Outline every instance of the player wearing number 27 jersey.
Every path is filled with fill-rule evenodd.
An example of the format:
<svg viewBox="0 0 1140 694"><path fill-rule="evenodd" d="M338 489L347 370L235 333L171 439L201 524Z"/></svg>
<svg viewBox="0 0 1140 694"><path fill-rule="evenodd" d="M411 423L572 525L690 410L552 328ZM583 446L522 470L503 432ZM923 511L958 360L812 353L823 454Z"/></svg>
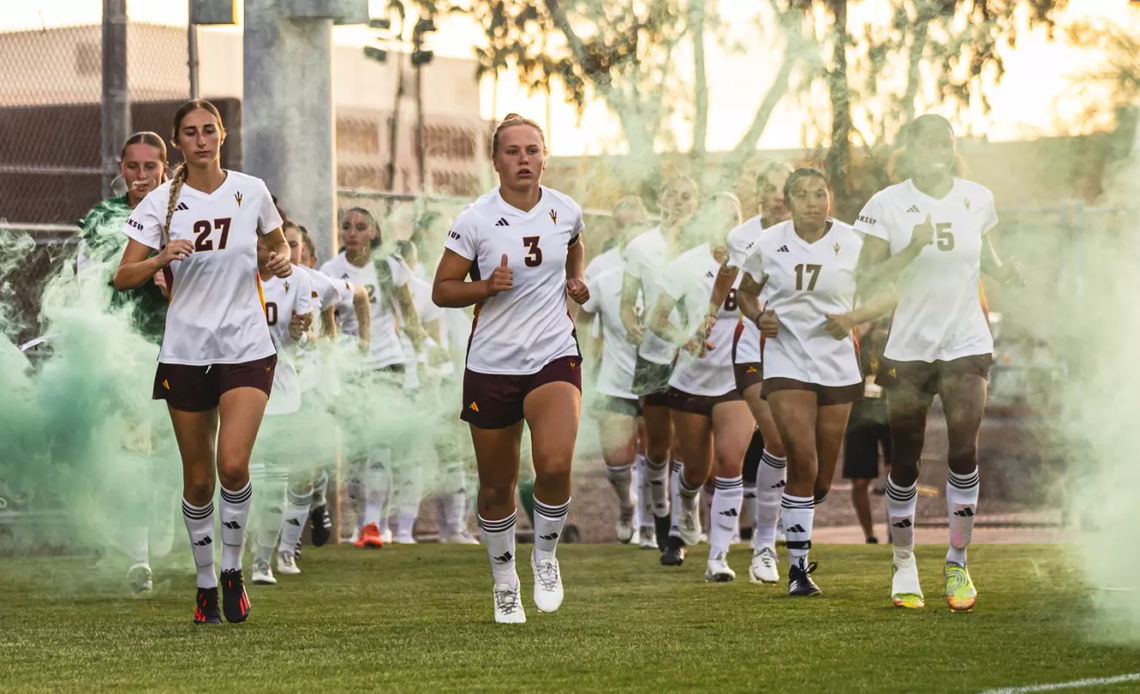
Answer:
<svg viewBox="0 0 1140 694"><path fill-rule="evenodd" d="M543 186L541 202L527 213L505 203L497 189L482 196L463 211L455 221L445 244L446 248L471 261L471 277L475 281L489 277L505 256L514 273L514 289L488 298L477 305L467 354L467 370L484 374L521 375L535 374L557 359L580 356L573 322L567 310L565 283L566 259L569 246L577 242L584 228L581 209L570 197Z"/></svg>

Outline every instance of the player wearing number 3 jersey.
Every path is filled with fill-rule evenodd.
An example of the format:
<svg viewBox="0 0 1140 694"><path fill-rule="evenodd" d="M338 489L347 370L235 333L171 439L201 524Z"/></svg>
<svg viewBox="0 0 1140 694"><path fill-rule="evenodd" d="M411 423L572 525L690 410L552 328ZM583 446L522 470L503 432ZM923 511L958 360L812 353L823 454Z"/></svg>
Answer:
<svg viewBox="0 0 1140 694"><path fill-rule="evenodd" d="M993 344L980 291L980 271L1002 281L1020 282L1022 272L1016 263L1002 266L991 246L990 233L998 222L992 193L983 186L956 177L957 157L951 124L940 116L926 115L915 120L907 129L904 165L908 179L873 196L859 216L855 227L867 235L860 263L862 295L868 296L893 282L899 301L879 372L879 383L887 389L893 447L886 495L894 548L893 604L914 609L924 605L913 553L913 531L919 458L923 448L927 415L934 395L939 395L945 411L949 439L947 500L950 525L950 548L945 563L946 596L952 610L971 610L977 594L966 568L966 548L970 541L978 500L977 438L985 403Z"/></svg>
<svg viewBox="0 0 1140 694"><path fill-rule="evenodd" d="M534 600L540 611L553 612L561 605L563 590L555 550L568 512L571 484L570 475L580 412L581 364L573 323L567 311L567 295L581 305L590 298L584 278L583 222L580 208L572 199L540 185L546 154L545 138L536 122L511 114L496 128L491 155L502 185L466 208L452 225L434 280L433 299L439 307L456 308L476 304L464 378L462 419L469 423L479 471L478 517L492 565L496 622L525 622L515 564L515 489L519 468L519 450L524 418L531 431L535 473L534 504L535 548L531 560L535 579Z"/></svg>
<svg viewBox="0 0 1140 694"><path fill-rule="evenodd" d="M118 290L138 287L164 269L172 302L167 313L153 397L166 400L182 457L184 485L183 511L198 571L196 624L220 623L213 541L215 468L221 485L223 609L228 622L243 622L251 609L241 574L241 547L250 506L249 460L272 386L276 356L264 312L257 258L258 235L266 236L271 252L265 268L278 277L291 276L290 250L281 228L281 219L262 180L220 168L219 157L225 134L217 108L205 100L193 100L180 107L175 114L172 141L186 159L170 180L145 197L128 219L125 230L129 240L113 283Z"/></svg>

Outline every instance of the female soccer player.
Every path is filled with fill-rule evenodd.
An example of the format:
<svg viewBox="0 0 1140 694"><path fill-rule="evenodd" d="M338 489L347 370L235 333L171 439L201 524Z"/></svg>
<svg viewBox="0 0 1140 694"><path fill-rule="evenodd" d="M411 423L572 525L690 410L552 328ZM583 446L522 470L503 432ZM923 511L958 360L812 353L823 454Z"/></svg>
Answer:
<svg viewBox="0 0 1140 694"><path fill-rule="evenodd" d="M815 169L797 169L785 182L785 198L793 219L770 228L759 239L742 265L741 306L747 318L758 324L765 339L762 395L766 398L788 455L787 482L781 502L789 556L789 595L809 596L821 593L810 576L816 565L808 562L815 505L822 502L829 491L852 402L862 397L863 383L852 333L829 330L829 316L846 316L852 311L856 288L855 270L863 240L850 226L829 218L831 199L826 175ZM763 289L768 308L760 314L759 299Z"/></svg>
<svg viewBox="0 0 1140 694"><path fill-rule="evenodd" d="M944 569L947 602L953 611L970 611L977 593L966 567L966 549L970 542L978 501L977 439L987 397L987 379L992 362L993 342L980 292L980 271L1003 283L1021 284L1024 272L1018 263L1001 264L988 235L998 222L992 193L982 185L957 178L955 138L949 121L931 113L915 119L907 129L903 168L908 179L874 195L859 215L855 227L867 235L860 264L861 293L866 297L893 282L898 302L878 381L887 391L893 447L886 495L894 548L892 600L897 607L920 608L924 603L913 552L913 531L919 458L923 449L927 415L935 394L943 402L949 437L947 499L950 528L950 545Z"/></svg>
<svg viewBox="0 0 1140 694"><path fill-rule="evenodd" d="M257 235L267 235L274 251L266 267L279 278L291 275L288 246L280 228L281 219L262 180L220 168L219 157L225 134L219 113L210 102L198 99L184 103L175 113L172 141L186 159L171 180L145 197L126 222L127 245L113 283L119 291L140 286L164 269L171 297L155 378L154 398L166 400L183 462L184 488L183 511L198 571L196 623L220 623L213 548L215 467L221 490L223 609L228 622L243 622L251 611L242 576L240 555L252 494L248 470L250 456L272 386L276 354L265 319L257 271Z"/></svg>
<svg viewBox="0 0 1140 694"><path fill-rule="evenodd" d="M343 279L366 289L371 307L369 349L364 361L365 366L370 369L378 384L402 390L405 376L405 358L397 322L397 304L405 325L404 329L417 352L421 349L422 332L409 285L411 272L397 257L380 253L382 242L379 226L372 214L363 208L352 208L343 215L341 222L341 238L346 250L322 266L321 271L332 277ZM386 446L370 452L364 471L365 507L362 526L355 544L359 547L381 548L388 536L386 507L392 466L392 450ZM353 315L338 313L339 327L348 334L363 335Z"/></svg>
<svg viewBox="0 0 1140 694"><path fill-rule="evenodd" d="M519 469L523 419L529 427L536 478L534 492L535 547L530 561L535 576L534 601L542 612L555 612L563 600L563 586L555 552L567 515L571 490L571 470L580 413L581 361L574 325L567 311L566 295L581 305L590 298L582 276L584 267L583 222L580 207L567 196L540 185L547 151L542 130L534 121L512 114L501 122L493 135L491 156L501 185L466 208L452 225L434 278L433 299L441 308L477 305L464 376L462 418L469 423L479 472L478 519L492 564L496 622L525 623L515 562L515 491Z"/></svg>
<svg viewBox="0 0 1140 694"><path fill-rule="evenodd" d="M786 479L786 454L767 402L761 396L762 370L759 328L750 321L740 320L732 345L736 386L751 410L757 426L744 466L745 508L749 506L750 495L755 499L751 506L753 526L750 580L754 583L776 583L779 579L775 546L782 494ZM784 186L793 168L784 162L770 162L757 174L756 187L760 200L760 214L729 232L727 244L728 254L715 283L701 335L707 335L718 313L737 282L741 265L764 230L790 218L784 197Z"/></svg>
<svg viewBox="0 0 1140 694"><path fill-rule="evenodd" d="M670 280L661 273L680 250L677 238L696 212L698 191L695 182L685 176L675 176L665 183L659 198L663 224L632 239L625 248L622 259L625 276L622 289L621 313L628 340L638 348L633 391L642 397L642 414L646 429L646 453L641 464L641 499L645 516L654 516L658 547L664 551L670 523L670 513L667 480L674 434L670 412L665 395L677 354L675 346L662 340L651 331L646 332L637 308L640 299L644 308L655 306L662 288Z"/></svg>
<svg viewBox="0 0 1140 694"><path fill-rule="evenodd" d="M694 337L718 272L725 259L724 240L728 229L740 226L740 204L733 195L720 194L708 204L698 228L711 239L681 254L662 273L669 279L649 317L648 326L660 338L683 348L669 383L668 398L683 460L677 479L678 508L672 509L672 525L667 548L660 561L664 565L682 565L686 546L696 544L701 533L698 503L701 490L711 475L716 480L710 513L710 550L704 579L713 582L733 581L736 575L727 564L727 554L737 524L743 496L742 462L755 426L749 409L735 386L730 344L740 315L734 290L729 293L716 316L718 320L707 338ZM670 317L674 312L690 317L679 331Z"/></svg>

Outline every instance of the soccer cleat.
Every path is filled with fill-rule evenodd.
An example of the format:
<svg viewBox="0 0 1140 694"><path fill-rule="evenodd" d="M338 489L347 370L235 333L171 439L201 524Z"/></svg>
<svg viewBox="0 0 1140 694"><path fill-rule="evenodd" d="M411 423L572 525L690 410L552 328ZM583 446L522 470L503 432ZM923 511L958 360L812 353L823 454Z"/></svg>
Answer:
<svg viewBox="0 0 1140 694"><path fill-rule="evenodd" d="M494 584L493 593L495 606L494 613L496 623L525 623L526 619L520 596L521 587L516 576L515 585L505 584Z"/></svg>
<svg viewBox="0 0 1140 694"><path fill-rule="evenodd" d="M663 553L668 549L668 541L671 521L669 516L658 516L654 515L654 533L656 540L656 547Z"/></svg>
<svg viewBox="0 0 1140 694"><path fill-rule="evenodd" d="M216 586L211 588L198 588L196 600L196 608L194 619L194 624L222 624L222 620L218 602L218 590Z"/></svg>
<svg viewBox="0 0 1140 694"><path fill-rule="evenodd" d="M317 547L321 547L327 543L331 536L333 526L330 518L328 514L326 504L313 508L310 513L311 533L313 545Z"/></svg>
<svg viewBox="0 0 1140 694"><path fill-rule="evenodd" d="M251 579L254 584L259 585L276 585L277 581L274 576L268 560L258 560L253 563L251 573Z"/></svg>
<svg viewBox="0 0 1140 694"><path fill-rule="evenodd" d="M897 555L893 562L892 591L891 600L896 607L910 609L919 609L925 607L924 599L920 585L917 569L917 565L914 555L910 554L906 559L900 561Z"/></svg>
<svg viewBox="0 0 1140 694"><path fill-rule="evenodd" d="M725 553L721 552L714 557L708 560L705 575L705 582L730 582L735 580L735 572L728 566Z"/></svg>
<svg viewBox="0 0 1140 694"><path fill-rule="evenodd" d="M971 612L975 604L977 593L975 587L965 566L952 562L946 562L944 570L944 574L946 582L946 597L952 612Z"/></svg>
<svg viewBox="0 0 1140 694"><path fill-rule="evenodd" d="M277 559L277 571L282 574L289 575L296 575L302 573L297 565L295 556L292 553L279 551Z"/></svg>
<svg viewBox="0 0 1140 694"><path fill-rule="evenodd" d="M789 567L789 596L794 597L807 597L820 595L821 591L812 579L810 575L815 571L817 564L813 562L808 565L806 569L801 568L798 564L794 563Z"/></svg>
<svg viewBox="0 0 1140 694"><path fill-rule="evenodd" d="M655 530L653 526L643 525L638 528L639 546L642 549L658 549Z"/></svg>
<svg viewBox="0 0 1140 694"><path fill-rule="evenodd" d="M778 557L773 547L763 546L753 553L749 571L750 581L755 584L774 584L779 582L778 563Z"/></svg>
<svg viewBox="0 0 1140 694"><path fill-rule="evenodd" d="M540 612L553 613L558 609L562 602L564 594L558 562L556 558L536 560L537 550L532 556L532 568L534 575L534 601Z"/></svg>
<svg viewBox="0 0 1140 694"><path fill-rule="evenodd" d="M630 543L633 538L635 533L635 529L632 523L634 510L631 506L629 509L620 509L619 518L616 524L615 529L617 537L620 543L625 544Z"/></svg>
<svg viewBox="0 0 1140 694"><path fill-rule="evenodd" d="M383 543L393 543L393 534L390 527L385 527L380 533L380 537Z"/></svg>
<svg viewBox="0 0 1140 694"><path fill-rule="evenodd" d="M464 531L460 531L449 535L440 536L439 542L443 544L474 545L479 545L480 541Z"/></svg>
<svg viewBox="0 0 1140 694"><path fill-rule="evenodd" d="M702 541L701 525L699 511L699 507L687 512L683 507L680 514L679 523L679 530L681 538L687 546L694 546Z"/></svg>
<svg viewBox="0 0 1140 694"><path fill-rule="evenodd" d="M393 544L402 545L413 545L418 544L414 537L410 535L397 535L389 541Z"/></svg>
<svg viewBox="0 0 1140 694"><path fill-rule="evenodd" d="M139 563L134 565L129 569L127 577L128 584L133 593L140 596L150 594L153 588L152 572L149 566L144 563Z"/></svg>
<svg viewBox="0 0 1140 694"><path fill-rule="evenodd" d="M378 525L375 523L369 523L360 530L359 536L353 544L357 547L382 548L384 544Z"/></svg>
<svg viewBox="0 0 1140 694"><path fill-rule="evenodd" d="M686 555L686 549L685 544L681 538L674 536L667 536L667 548L661 556L660 561L663 566L682 566Z"/></svg>
<svg viewBox="0 0 1140 694"><path fill-rule="evenodd" d="M220 579L222 590L222 605L226 620L232 623L244 622L251 611L251 605L245 590L241 569L222 571Z"/></svg>

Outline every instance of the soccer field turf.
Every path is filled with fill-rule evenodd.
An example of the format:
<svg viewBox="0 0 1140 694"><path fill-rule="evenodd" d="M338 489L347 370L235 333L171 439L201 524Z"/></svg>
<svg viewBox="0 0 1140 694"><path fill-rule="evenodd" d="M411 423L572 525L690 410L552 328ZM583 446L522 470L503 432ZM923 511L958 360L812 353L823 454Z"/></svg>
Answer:
<svg viewBox="0 0 1140 694"><path fill-rule="evenodd" d="M528 624L493 624L489 568L483 548L424 545L368 551L347 547L306 548L301 576L282 578L276 587L249 586L253 611L247 624L193 627L193 575L184 552L174 552L175 573L156 566L156 594L143 600L124 597L125 588L91 568L91 558L0 560L0 691L118 690L243 692L688 690L695 691L966 692L1140 672L1140 650L1097 642L1110 629L1090 616L1090 599L1071 549L1045 546L978 546L970 549L970 566L981 597L973 614L951 614L940 597L942 547L918 547L928 607L915 613L894 609L889 603L889 546L831 546L813 550L823 597L789 600L785 586L752 586L747 579L748 548L740 547L730 557L739 579L731 584L703 583L705 547L696 548L680 570L660 567L657 553L621 546L567 545L559 549L566 589L565 603L555 615L542 614L532 605L530 567L520 566ZM1079 691L1132 691L1135 683Z"/></svg>

